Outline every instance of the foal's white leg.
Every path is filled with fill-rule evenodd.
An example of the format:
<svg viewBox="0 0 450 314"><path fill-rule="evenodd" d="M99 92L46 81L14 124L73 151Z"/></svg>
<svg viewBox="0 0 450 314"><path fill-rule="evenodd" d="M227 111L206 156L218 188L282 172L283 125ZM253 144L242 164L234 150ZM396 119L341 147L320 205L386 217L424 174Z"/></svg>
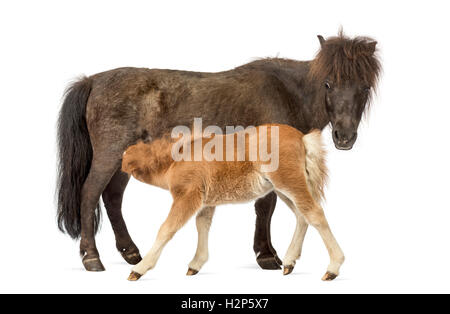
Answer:
<svg viewBox="0 0 450 314"><path fill-rule="evenodd" d="M174 235L201 207L201 197L197 195L187 195L174 201L170 213L158 232L157 238L151 249L143 259L133 268L128 280L133 281L137 280L149 270L153 268L156 264L164 247Z"/></svg>
<svg viewBox="0 0 450 314"><path fill-rule="evenodd" d="M198 233L198 243L196 253L193 259L189 264L189 268L187 274L189 276L197 274L208 259L208 237L211 224L215 209L215 207L206 207L197 214L196 220L196 224Z"/></svg>
<svg viewBox="0 0 450 314"><path fill-rule="evenodd" d="M317 229L328 251L330 258L330 262L328 266L326 274L322 278L322 280L327 281L335 279L339 274L339 270L345 259L344 255L334 236L331 231L328 223L325 217L323 210L319 205L315 204L312 208L300 210L305 217L308 223ZM302 208L300 203L296 203L298 208Z"/></svg>
<svg viewBox="0 0 450 314"><path fill-rule="evenodd" d="M290 274L293 270L296 262L300 257L304 239L308 226L303 216L295 212L297 222L295 231L290 245L283 260L283 265L284 267L283 274L286 275Z"/></svg>
<svg viewBox="0 0 450 314"><path fill-rule="evenodd" d="M325 223L315 226L319 232L327 248L328 252L330 256L330 263L327 270L326 274L322 277L322 280L327 281L335 279L339 274L339 270L345 259L344 255L342 251L330 229L325 219Z"/></svg>
<svg viewBox="0 0 450 314"><path fill-rule="evenodd" d="M133 281L137 280L142 276L149 270L154 268L158 260L163 249L173 236L173 233L169 233L163 225L158 233L157 238L149 252L145 256L137 265L132 268L132 272L127 280Z"/></svg>
<svg viewBox="0 0 450 314"><path fill-rule="evenodd" d="M280 192L276 194L285 202L288 207L292 210L296 217L296 228L290 245L288 249L284 258L283 263L284 268L283 273L285 275L289 274L293 271L296 261L300 258L303 244L306 233L308 228L308 224L304 218L291 200Z"/></svg>

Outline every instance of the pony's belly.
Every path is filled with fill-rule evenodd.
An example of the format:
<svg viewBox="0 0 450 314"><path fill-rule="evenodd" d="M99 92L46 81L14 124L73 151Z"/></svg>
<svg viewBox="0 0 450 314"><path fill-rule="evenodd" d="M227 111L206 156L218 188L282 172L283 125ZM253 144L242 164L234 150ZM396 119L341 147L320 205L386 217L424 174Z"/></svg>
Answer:
<svg viewBox="0 0 450 314"><path fill-rule="evenodd" d="M271 183L259 175L257 176L253 176L249 178L240 178L232 182L219 182L209 187L208 191L206 192L204 204L207 206L216 206L226 204L244 203L252 201L261 197L273 191L273 187Z"/></svg>

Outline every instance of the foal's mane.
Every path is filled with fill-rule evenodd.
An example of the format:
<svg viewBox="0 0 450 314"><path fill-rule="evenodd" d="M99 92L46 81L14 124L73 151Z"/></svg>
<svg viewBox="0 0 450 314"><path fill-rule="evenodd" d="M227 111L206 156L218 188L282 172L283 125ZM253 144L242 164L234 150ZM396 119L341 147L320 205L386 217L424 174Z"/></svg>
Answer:
<svg viewBox="0 0 450 314"><path fill-rule="evenodd" d="M331 80L332 83L339 85L347 81L357 80L362 81L370 87L375 89L380 74L381 68L380 62L376 54L376 43L373 39L366 37L360 37L350 38L344 35L343 31L340 29L338 36L331 37L326 40L319 36L321 43L321 48L312 62L309 74L312 79L318 80L321 84L327 80Z"/></svg>

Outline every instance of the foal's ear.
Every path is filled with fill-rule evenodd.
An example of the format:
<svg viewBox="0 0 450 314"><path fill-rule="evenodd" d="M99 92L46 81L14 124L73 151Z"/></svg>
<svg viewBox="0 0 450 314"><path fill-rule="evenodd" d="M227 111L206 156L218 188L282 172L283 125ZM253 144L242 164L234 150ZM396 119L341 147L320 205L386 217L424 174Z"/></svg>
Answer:
<svg viewBox="0 0 450 314"><path fill-rule="evenodd" d="M319 40L321 46L323 47L323 46L325 42L325 40L323 36L321 35L317 35L317 37Z"/></svg>
<svg viewBox="0 0 450 314"><path fill-rule="evenodd" d="M368 49L369 53L374 54L376 49L377 42L375 41L368 43Z"/></svg>

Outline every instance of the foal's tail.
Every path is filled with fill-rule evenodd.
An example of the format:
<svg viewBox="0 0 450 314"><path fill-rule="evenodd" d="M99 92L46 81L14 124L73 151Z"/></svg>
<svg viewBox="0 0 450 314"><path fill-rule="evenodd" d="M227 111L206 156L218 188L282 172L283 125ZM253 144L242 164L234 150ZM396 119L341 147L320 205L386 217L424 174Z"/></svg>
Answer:
<svg viewBox="0 0 450 314"><path fill-rule="evenodd" d="M326 152L323 147L321 136L321 132L318 130L314 130L309 133L303 137L303 142L305 147L306 155L305 161L306 167L307 177L307 181L309 189L312 194L313 198L319 203L324 199L324 188L327 178L326 156Z"/></svg>
<svg viewBox="0 0 450 314"><path fill-rule="evenodd" d="M81 190L89 172L93 156L93 152L87 127L85 115L87 102L92 88L92 79L85 77L70 85L66 91L63 104L59 114L57 129L58 154L57 209L58 228L63 232L67 232L71 237L75 239L79 237L81 233ZM95 222L95 230L97 230L100 218L100 207L97 206Z"/></svg>

